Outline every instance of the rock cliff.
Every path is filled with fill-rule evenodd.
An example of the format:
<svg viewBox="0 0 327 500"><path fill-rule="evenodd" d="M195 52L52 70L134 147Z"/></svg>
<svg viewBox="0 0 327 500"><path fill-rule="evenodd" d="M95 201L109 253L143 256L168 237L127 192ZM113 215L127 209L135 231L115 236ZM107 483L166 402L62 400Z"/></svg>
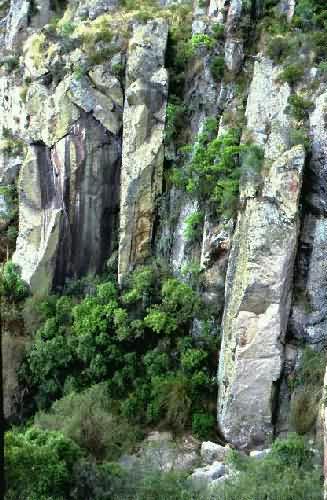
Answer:
<svg viewBox="0 0 327 500"><path fill-rule="evenodd" d="M322 53L321 44L310 38L295 1L187 0L134 3L119 0L55 1L12 0L0 3L1 22L0 99L0 236L2 260L11 255L34 294L61 290L67 280L102 273L109 262L117 262L118 282L122 285L133 269L154 259L162 260L177 275L188 281L190 267L196 268L199 279L197 286L208 308L213 311L213 331L222 331L218 368L218 429L222 440L238 448L249 450L265 448L278 434L296 429L292 414L297 397L291 387L306 348L318 353L326 347L327 299L327 195L326 54ZM203 179L196 161L209 168L234 166L226 177L219 177L215 193L208 192L213 173L209 169ZM17 387L14 370L5 364L8 418ZM15 355L16 344L5 335L3 343L4 355L17 366L21 359ZM13 245L8 243L8 232L19 220ZM192 335L201 335L204 324L194 320ZM213 147L220 148L212 164L207 159ZM19 199L14 216L12 208L14 190ZM177 170L184 183L175 181L172 172ZM238 140L227 143L231 129ZM308 432L314 436L318 427L313 425ZM191 227L193 237L186 236ZM17 346L23 342L18 334Z"/></svg>

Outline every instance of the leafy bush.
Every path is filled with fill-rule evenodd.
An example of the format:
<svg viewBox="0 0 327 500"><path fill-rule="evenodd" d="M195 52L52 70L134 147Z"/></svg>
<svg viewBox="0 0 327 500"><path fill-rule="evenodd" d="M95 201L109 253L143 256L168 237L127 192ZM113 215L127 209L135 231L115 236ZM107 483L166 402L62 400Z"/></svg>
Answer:
<svg viewBox="0 0 327 500"><path fill-rule="evenodd" d="M212 27L212 30L214 38L219 41L224 40L224 38L225 28L223 24L219 23L215 23Z"/></svg>
<svg viewBox="0 0 327 500"><path fill-rule="evenodd" d="M29 289L27 284L23 281L20 275L20 270L18 266L13 263L9 261L3 267L0 278L0 292L5 298L9 303L19 302L23 300L27 297L29 293Z"/></svg>
<svg viewBox="0 0 327 500"><path fill-rule="evenodd" d="M283 70L280 75L280 79L281 81L289 83L291 85L295 85L304 75L305 70L303 65L299 64L288 64Z"/></svg>
<svg viewBox="0 0 327 500"><path fill-rule="evenodd" d="M4 129L3 132L3 139L1 139L0 144L0 148L3 153L9 156L13 156L13 157L22 155L24 152L24 142L19 139L15 137L9 129Z"/></svg>
<svg viewBox="0 0 327 500"><path fill-rule="evenodd" d="M304 434L310 431L313 427L317 418L322 393L324 376L326 363L326 355L322 352L315 352L312 348L308 347L303 351L299 366L295 373L291 382L291 386L294 390L291 402L291 410L290 421L296 431L300 434Z"/></svg>
<svg viewBox="0 0 327 500"><path fill-rule="evenodd" d="M10 431L5 434L5 472L8 489L6 498L12 499L27 498L32 500L53 498L57 499L68 498L72 483L72 473L74 465L81 455L79 448L71 441L58 432L44 431L33 427L25 431Z"/></svg>
<svg viewBox="0 0 327 500"><path fill-rule="evenodd" d="M215 119L208 119L204 125L203 130L198 136L193 146L187 146L182 149L185 161L183 168L174 168L171 175L171 179L173 183L213 209L219 214L232 215L236 208L239 189L239 181L241 173L240 158L250 152L257 158L256 165L259 171L263 160L263 153L260 147L250 143L239 145L239 130L232 129L217 138L217 123Z"/></svg>
<svg viewBox="0 0 327 500"><path fill-rule="evenodd" d="M322 474L321 467L314 466L313 455L307 442L302 438L296 435L290 435L287 440L277 439L273 445L271 453L262 459L254 459L232 454L231 459L235 469L239 470L239 474L224 482L224 486L216 490L212 497L221 500L261 500L265 498L272 500L320 500L322 496L321 480Z"/></svg>
<svg viewBox="0 0 327 500"><path fill-rule="evenodd" d="M209 50L213 48L215 44L215 40L210 36L206 34L198 33L200 34L194 34L191 39L190 43L192 51L195 51L200 48L205 48Z"/></svg>
<svg viewBox="0 0 327 500"><path fill-rule="evenodd" d="M308 135L308 132L303 128L298 129L294 128L293 127L290 131L290 146L292 147L298 145L303 145L306 150L309 150L310 146L310 139Z"/></svg>
<svg viewBox="0 0 327 500"><path fill-rule="evenodd" d="M81 460L75 465L73 473L73 481L74 485L72 489L71 496L72 500L118 500L122 499L127 500L129 492L133 490L135 483L117 463L109 463L97 464L93 461Z"/></svg>
<svg viewBox="0 0 327 500"><path fill-rule="evenodd" d="M215 425L215 418L213 415L201 412L199 413L195 413L192 417L192 431L195 436L202 440L207 439L213 432Z"/></svg>
<svg viewBox="0 0 327 500"><path fill-rule="evenodd" d="M293 94L288 99L288 107L286 111L293 116L296 120L301 121L307 119L310 112L313 108L313 102L309 99L305 97L300 94Z"/></svg>
<svg viewBox="0 0 327 500"><path fill-rule="evenodd" d="M54 403L49 413L38 413L35 418L35 425L42 429L57 431L62 432L66 437L71 439L83 450L93 457L98 461L112 461L117 459L124 453L130 452L136 442L137 434L136 429L132 427L121 417L118 418L112 414L112 405L108 396L108 392L105 384L101 384L93 387L79 394L73 393Z"/></svg>
<svg viewBox="0 0 327 500"><path fill-rule="evenodd" d="M271 36L268 40L266 50L267 54L274 62L278 64L282 62L289 54L291 46L290 43L289 36L280 34L275 36Z"/></svg>
<svg viewBox="0 0 327 500"><path fill-rule="evenodd" d="M220 80L222 79L224 75L225 65L225 60L223 56L215 56L212 60L210 64L210 68L212 75L215 80Z"/></svg>
<svg viewBox="0 0 327 500"><path fill-rule="evenodd" d="M174 98L175 102L168 103L166 114L165 140L166 144L168 144L172 141L177 141L179 131L183 127L184 123L185 106L183 104L178 98Z"/></svg>
<svg viewBox="0 0 327 500"><path fill-rule="evenodd" d="M124 415L132 422L144 425L175 420L177 428L189 425L192 412L204 409L215 396L216 346L215 338L201 335L201 347L190 333L192 321L196 317L205 320L211 314L203 308L198 293L185 283L169 276L164 268L154 265L137 269L126 281L124 288L120 292L112 281L100 283L83 299L69 296L53 297L36 304L36 309L41 311L42 323L38 330L22 371L22 379L40 408L48 408L51 402L71 392L89 387L98 382L107 381L108 393L111 400L116 401L114 414ZM86 421L97 420L90 410L90 417L85 416ZM37 328L32 313L31 329ZM88 413L90 406L86 401L83 405ZM78 396L71 396L73 402L78 400ZM69 404L69 398L60 404ZM86 398L93 398L85 393Z"/></svg>
<svg viewBox="0 0 327 500"><path fill-rule="evenodd" d="M202 229L204 220L204 216L202 212L196 211L189 215L185 220L185 225L184 236L187 241L192 241L192 242L196 241L200 239L202 235Z"/></svg>
<svg viewBox="0 0 327 500"><path fill-rule="evenodd" d="M16 186L12 185L8 185L6 186L0 186L0 194L4 199L6 207L5 211L0 210L0 217L7 222L11 222L18 223L18 195L17 191Z"/></svg>

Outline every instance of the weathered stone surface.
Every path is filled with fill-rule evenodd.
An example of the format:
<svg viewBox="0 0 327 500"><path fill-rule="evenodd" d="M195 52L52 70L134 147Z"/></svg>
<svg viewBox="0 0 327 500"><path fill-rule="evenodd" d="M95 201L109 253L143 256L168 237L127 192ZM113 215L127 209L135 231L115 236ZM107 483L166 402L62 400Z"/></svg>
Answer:
<svg viewBox="0 0 327 500"><path fill-rule="evenodd" d="M137 470L141 472L146 470L166 472L173 471L184 471L189 472L199 463L199 442L191 436L183 436L176 441L170 432L162 432L154 431L146 438L138 452L134 455L125 456L121 458L120 463L122 467L128 470Z"/></svg>
<svg viewBox="0 0 327 500"><path fill-rule="evenodd" d="M69 98L67 94L71 83L71 78L67 78L58 84L53 94L46 86L36 82L31 85L28 91L27 98L26 109L28 116L28 127L26 131L30 142L40 142L45 144L50 147L69 133L70 129L80 116L80 110Z"/></svg>
<svg viewBox="0 0 327 500"><path fill-rule="evenodd" d="M221 462L215 461L210 465L200 468L195 469L190 478L196 487L205 487L209 485L212 481L216 480L224 475L225 471L225 465Z"/></svg>
<svg viewBox="0 0 327 500"><path fill-rule="evenodd" d="M323 400L324 408L324 465L323 469L325 481L324 482L324 500L327 500L327 407L326 403L327 395L327 368L326 370L324 380Z"/></svg>
<svg viewBox="0 0 327 500"><path fill-rule="evenodd" d="M327 193L326 189L327 177L327 131L324 123L327 107L327 94L325 90L315 100L315 108L310 117L310 133L312 144L312 155L307 174L307 180L304 186L304 202L305 210L300 235L295 277L295 290L296 290L290 323L290 333L297 338L313 343L319 343L323 346L327 341L327 297L325 291L327 284L326 254L327 250Z"/></svg>
<svg viewBox="0 0 327 500"><path fill-rule="evenodd" d="M243 46L243 41L239 39L230 38L226 40L225 47L225 63L227 68L230 72L237 73L241 69L244 57Z"/></svg>
<svg viewBox="0 0 327 500"><path fill-rule="evenodd" d="M55 267L56 253L58 249L60 232L59 228L64 211L57 180L52 168L49 152L43 146L35 146L30 149L20 173L19 189L20 201L19 228L19 235L13 260L21 267L23 279L30 283L32 288L37 283L36 289L41 292L48 290L52 283Z"/></svg>
<svg viewBox="0 0 327 500"><path fill-rule="evenodd" d="M90 77L93 82L98 90L104 94L113 101L116 106L123 108L124 100L122 88L118 78L112 75L108 69L104 65L100 65L93 68L90 72Z"/></svg>
<svg viewBox="0 0 327 500"><path fill-rule="evenodd" d="M69 0L69 3L73 9L76 13L76 17L82 17L84 20L86 16L87 17L92 20L105 13L111 12L117 8L120 4L119 0Z"/></svg>
<svg viewBox="0 0 327 500"><path fill-rule="evenodd" d="M18 371L27 348L29 342L27 336L15 335L13 331L4 331L1 338L2 344L2 352L3 388L4 398L3 402L4 406L4 418L9 421L17 415L17 406L19 406L21 395L19 391Z"/></svg>
<svg viewBox="0 0 327 500"><path fill-rule="evenodd" d="M88 113L92 112L94 117L110 132L115 135L119 134L122 124L122 116L121 109L117 109L115 102L109 96L102 93L92 87L90 80L86 77L77 80L72 78L69 89L69 96L74 103Z"/></svg>
<svg viewBox="0 0 327 500"><path fill-rule="evenodd" d="M51 150L44 146L33 146L23 167L20 177L20 210L19 233L16 250L13 260L22 267L22 276L34 290L48 290L54 283L61 285L67 276L79 276L100 271L105 260L109 256L112 249L112 234L117 221L120 150L120 140L106 133L104 129L91 118L83 117L75 124L69 134L55 145Z"/></svg>
<svg viewBox="0 0 327 500"><path fill-rule="evenodd" d="M168 77L164 65L168 28L166 22L158 20L149 22L142 26L138 25L134 27L134 31L129 47L126 77L126 100L123 119L124 125L122 161L119 260L119 281L132 268L134 264L142 262L150 256L156 210L156 201L162 190L162 175L164 155L163 146L166 108L168 88Z"/></svg>
<svg viewBox="0 0 327 500"><path fill-rule="evenodd" d="M239 215L229 262L226 285L226 303L223 322L223 336L219 367L219 375L218 420L221 431L227 440L238 446L251 448L262 445L272 434L274 387L280 376L282 361L282 348L281 341L285 335L290 308L294 260L297 246L298 224L298 206L305 156L303 146L298 146L285 153L273 163L269 173L264 182L262 197L247 199L245 210Z"/></svg>
<svg viewBox="0 0 327 500"><path fill-rule="evenodd" d="M205 464L211 464L216 461L220 462L224 461L230 449L229 447L225 447L213 442L207 441L209 442L203 442L201 446L201 457Z"/></svg>
<svg viewBox="0 0 327 500"><path fill-rule="evenodd" d="M251 136L255 142L265 147L265 158L272 161L289 148L289 136L290 122L289 117L285 112L291 91L288 83L281 83L279 79L280 71L279 67L273 65L272 61L259 55L257 60L254 65L254 72L249 91L246 113L247 123L247 127L251 134Z"/></svg>
<svg viewBox="0 0 327 500"><path fill-rule="evenodd" d="M224 13L226 8L225 5L227 4L226 0L210 0L208 15L211 16L215 17L217 20L217 22L222 23L224 20Z"/></svg>
<svg viewBox="0 0 327 500"><path fill-rule="evenodd" d="M28 125L25 107L25 104L21 97L21 88L16 85L14 81L6 76L0 77L0 124L1 136L4 129L10 130L13 136L22 137L26 134L26 128ZM4 158L1 158L0 163L0 169L2 169Z"/></svg>
<svg viewBox="0 0 327 500"><path fill-rule="evenodd" d="M236 30L238 26L242 11L243 0L231 0L229 6L226 24L227 32L232 32Z"/></svg>
<svg viewBox="0 0 327 500"><path fill-rule="evenodd" d="M271 452L271 449L269 448L261 450L254 450L250 452L250 456L251 458L260 459L264 458L267 455Z"/></svg>
<svg viewBox="0 0 327 500"><path fill-rule="evenodd" d="M291 22L294 15L295 9L296 0L280 0L279 5L280 6L278 6L281 13L287 17L288 22Z"/></svg>
<svg viewBox="0 0 327 500"><path fill-rule="evenodd" d="M28 25L28 18L30 7L30 0L11 0L9 13L7 17L7 21L5 41L6 47L8 49L12 49L14 46L19 44L24 36L26 37L26 33L25 31Z"/></svg>
<svg viewBox="0 0 327 500"><path fill-rule="evenodd" d="M224 298L225 278L228 262L228 258L233 230L233 221L225 221L219 224L206 215L204 224L200 263L201 267L204 270L202 279L203 285L203 297L207 303L215 306L218 313L221 312L224 304Z"/></svg>

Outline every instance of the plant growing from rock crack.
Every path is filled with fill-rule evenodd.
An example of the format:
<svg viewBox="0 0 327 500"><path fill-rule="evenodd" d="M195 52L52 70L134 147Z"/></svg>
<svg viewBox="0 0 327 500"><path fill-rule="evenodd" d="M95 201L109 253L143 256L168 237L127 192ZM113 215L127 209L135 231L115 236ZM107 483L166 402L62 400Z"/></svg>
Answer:
<svg viewBox="0 0 327 500"><path fill-rule="evenodd" d="M259 146L250 143L244 144L239 144L239 130L232 129L217 138L217 121L211 118L207 120L201 132L192 146L187 146L182 149L185 162L182 168L174 168L171 175L172 182L203 203L209 206L219 214L232 215L236 208L238 195L242 156L251 155L255 160L252 165L256 170L260 170L263 159L263 151Z"/></svg>

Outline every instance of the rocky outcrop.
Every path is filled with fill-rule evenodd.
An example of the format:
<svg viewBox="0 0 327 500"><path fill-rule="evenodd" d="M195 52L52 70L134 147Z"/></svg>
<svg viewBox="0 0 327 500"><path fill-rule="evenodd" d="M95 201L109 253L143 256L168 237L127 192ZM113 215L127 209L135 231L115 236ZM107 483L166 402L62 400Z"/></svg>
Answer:
<svg viewBox="0 0 327 500"><path fill-rule="evenodd" d="M126 75L126 98L123 121L124 126L122 160L120 220L119 265L118 273L120 282L131 268L136 264L144 262L151 254L152 243L156 212L156 202L162 190L162 183L164 152L163 147L168 86L168 76L164 64L168 30L167 23L160 20L149 22L145 25L135 25L133 36L130 40Z"/></svg>
<svg viewBox="0 0 327 500"><path fill-rule="evenodd" d="M69 134L61 140L51 149L44 145L33 145L21 171L19 187L20 205L19 235L13 260L22 267L22 276L31 285L32 289L47 290L55 284L62 285L66 276L79 276L100 271L105 260L109 256L113 246L113 229L117 224L118 201L120 166L120 139L111 135L91 117L84 115L72 128Z"/></svg>
<svg viewBox="0 0 327 500"><path fill-rule="evenodd" d="M324 466L323 468L325 481L324 482L324 500L327 500L327 368L326 370L324 380L324 386L322 403L323 407L323 429L324 435L323 433L324 447Z"/></svg>
<svg viewBox="0 0 327 500"><path fill-rule="evenodd" d="M293 267L297 247L298 225L298 206L305 156L304 149L300 145L285 153L272 164L269 175L265 179L261 197L247 199L245 208L239 215L230 256L226 284L226 303L223 322L223 336L218 379L219 386L218 409L218 420L220 429L227 440L240 447L253 447L262 445L273 433L274 408L273 403L282 365L282 342L286 331L291 302Z"/></svg>

